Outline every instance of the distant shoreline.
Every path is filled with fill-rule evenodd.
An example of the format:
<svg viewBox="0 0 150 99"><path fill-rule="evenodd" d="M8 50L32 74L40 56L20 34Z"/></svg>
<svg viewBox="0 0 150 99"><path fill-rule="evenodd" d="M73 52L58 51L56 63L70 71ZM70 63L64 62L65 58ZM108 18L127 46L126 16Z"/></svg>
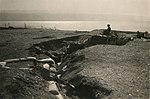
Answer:
<svg viewBox="0 0 150 99"><path fill-rule="evenodd" d="M53 29L49 29L35 28L30 28L16 27L11 28L7 27L9 28L1 27L0 26L0 30L21 30L19 29L24 30L31 30L29 29L38 30L53 30L56 31ZM58 30L61 31L73 31L77 33L80 32L88 32L97 31L106 30L104 29L95 29L93 30L89 31L91 30L84 31L86 30ZM135 34L138 32L136 31L129 31L117 30L113 30L111 31L121 33L131 34ZM145 32L141 32L139 33L143 33Z"/></svg>
<svg viewBox="0 0 150 99"><path fill-rule="evenodd" d="M97 29L103 29L107 28L106 25L107 24L109 23L111 26L113 30L124 31L136 31L134 32L138 31L143 32L147 31L150 32L150 30L149 23L147 22L141 22L125 21L0 21L0 27L7 27L11 26L19 28L36 28L51 29L68 30L72 30L89 31Z"/></svg>

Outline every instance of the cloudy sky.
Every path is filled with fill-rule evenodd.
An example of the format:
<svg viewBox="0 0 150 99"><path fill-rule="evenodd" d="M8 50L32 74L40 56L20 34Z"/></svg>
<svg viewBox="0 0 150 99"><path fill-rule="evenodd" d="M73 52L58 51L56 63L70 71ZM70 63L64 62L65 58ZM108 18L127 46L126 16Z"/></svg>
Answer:
<svg viewBox="0 0 150 99"><path fill-rule="evenodd" d="M0 9L1 11L12 10L22 11L21 10L32 12L33 11L42 12L55 13L76 14L74 13L81 14L107 14L122 15L147 16L145 17L150 16L150 0L0 0Z"/></svg>

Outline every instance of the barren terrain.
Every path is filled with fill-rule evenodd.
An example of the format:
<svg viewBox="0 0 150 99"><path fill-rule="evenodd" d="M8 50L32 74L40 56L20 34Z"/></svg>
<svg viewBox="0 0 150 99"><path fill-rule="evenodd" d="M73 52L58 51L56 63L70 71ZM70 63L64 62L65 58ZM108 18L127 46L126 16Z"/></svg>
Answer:
<svg viewBox="0 0 150 99"><path fill-rule="evenodd" d="M63 57L61 65L57 68L61 76L61 80L68 82L74 85L76 89L65 88L66 92L62 90L67 97L75 99L100 99L111 98L115 99L119 98L124 99L130 98L147 99L149 98L149 71L150 59L149 61L150 53L150 43L145 39L134 39L134 41L126 41L121 45L116 45L110 42L109 44L105 43L100 43L101 41L96 42L97 40L93 41L95 43L91 43L92 39L89 40L94 35L99 35L101 32L101 30L96 30L91 32L83 31L69 31L42 29L5 29L0 31L0 61L3 61L7 59L27 57L30 56L36 56L37 58L41 58L40 54L33 52L36 45L48 51L53 52L58 55L61 51L66 53ZM33 69L32 71L26 70L19 70L18 67L26 67L33 66L33 62L25 62L21 63L16 63L8 65L14 68L9 70L0 67L0 98L5 99L12 97L13 99L20 98L33 98L37 99L42 98L55 99L56 97L52 94L47 91L48 83L41 77L40 72L38 67ZM63 49L64 45L63 41L72 42L78 42L77 47L70 48L68 52ZM122 32L118 31L119 37L135 37L135 34L130 32ZM65 71L61 71L64 66L67 66ZM87 39L91 42L85 43L86 39Z"/></svg>

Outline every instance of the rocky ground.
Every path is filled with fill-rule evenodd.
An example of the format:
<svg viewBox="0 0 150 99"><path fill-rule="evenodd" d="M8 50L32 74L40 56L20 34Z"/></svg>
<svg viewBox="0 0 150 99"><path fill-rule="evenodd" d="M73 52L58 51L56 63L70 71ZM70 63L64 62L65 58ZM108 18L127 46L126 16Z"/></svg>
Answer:
<svg viewBox="0 0 150 99"><path fill-rule="evenodd" d="M125 44L121 45L100 44L86 43L84 41L94 35L101 32L100 30L96 30L91 32L83 31L85 32L75 31L46 30L36 29L15 29L9 30L0 30L0 60L3 61L6 59L14 58L18 58L31 56L35 56L38 58L44 58L48 56L41 55L35 51L34 47L38 46L47 51L54 54L60 58L55 59L57 60L61 59L59 55L61 52L65 52L62 59L61 64L57 69L61 76L61 81L68 82L75 86L75 88L71 88L66 86L66 88L62 88L61 92L71 98L76 99L89 99L112 98L125 98L139 98L148 99L148 91L149 87L148 83L149 71L150 59L149 61L150 53L150 46L149 42L144 39L135 39L134 41L130 41ZM48 85L46 81L41 77L40 69L37 67L32 70L21 70L17 68L24 67L32 67L34 64L31 62L17 62L19 63L7 64L14 69L8 69L0 68L0 98L9 99L10 97L14 99L18 98L32 98L39 99L43 98L56 99L55 95L47 91ZM72 42L80 42L81 45L76 44L72 45L77 47L72 47L69 52L66 52L65 45L67 43L62 41ZM135 34L126 33L118 32L120 37L128 37L135 36ZM65 70L63 72L62 69L66 66ZM59 37L64 39L60 39L58 40ZM83 41L85 45L82 45ZM65 37L70 37L68 38L63 38ZM50 41L52 39L56 40Z"/></svg>

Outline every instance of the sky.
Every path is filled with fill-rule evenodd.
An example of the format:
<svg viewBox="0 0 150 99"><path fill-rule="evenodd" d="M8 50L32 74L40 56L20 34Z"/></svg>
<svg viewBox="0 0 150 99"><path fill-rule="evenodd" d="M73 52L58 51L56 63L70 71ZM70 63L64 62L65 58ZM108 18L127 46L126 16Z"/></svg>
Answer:
<svg viewBox="0 0 150 99"><path fill-rule="evenodd" d="M9 10L20 11L25 10L23 11L31 12L35 11L39 12L56 13L75 14L105 14L120 15L143 16L150 17L150 0L0 0L0 10L3 11Z"/></svg>

